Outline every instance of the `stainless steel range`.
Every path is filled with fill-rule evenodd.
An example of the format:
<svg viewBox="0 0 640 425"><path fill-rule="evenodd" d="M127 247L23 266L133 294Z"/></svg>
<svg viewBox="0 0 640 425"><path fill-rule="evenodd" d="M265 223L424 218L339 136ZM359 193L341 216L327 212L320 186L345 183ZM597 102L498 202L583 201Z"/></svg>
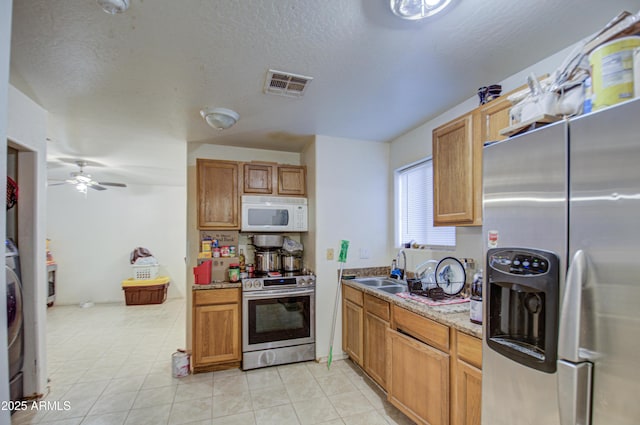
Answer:
<svg viewBox="0 0 640 425"><path fill-rule="evenodd" d="M242 279L243 297L243 320L242 324L243 354L243 370L315 359L315 276L305 275L303 276L266 277L256 277Z"/></svg>

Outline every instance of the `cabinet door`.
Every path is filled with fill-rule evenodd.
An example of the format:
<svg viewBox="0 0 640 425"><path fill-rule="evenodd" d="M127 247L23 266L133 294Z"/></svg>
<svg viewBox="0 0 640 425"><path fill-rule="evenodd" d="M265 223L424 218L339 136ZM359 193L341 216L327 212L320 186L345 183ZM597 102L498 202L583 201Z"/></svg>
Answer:
<svg viewBox="0 0 640 425"><path fill-rule="evenodd" d="M478 120L479 114L475 112L459 118L434 130L432 141L434 200L434 225L446 226L457 225L481 225L481 164L482 146L475 143L473 135L474 121Z"/></svg>
<svg viewBox="0 0 640 425"><path fill-rule="evenodd" d="M433 425L449 425L449 355L391 329L388 329L386 342L387 354L387 382L388 400L413 420L420 424Z"/></svg>
<svg viewBox="0 0 640 425"><path fill-rule="evenodd" d="M239 208L238 179L239 167L237 162L197 159L198 219L198 225L200 229L239 229Z"/></svg>
<svg viewBox="0 0 640 425"><path fill-rule="evenodd" d="M306 196L306 167L302 166L278 166L278 195L287 195Z"/></svg>
<svg viewBox="0 0 640 425"><path fill-rule="evenodd" d="M193 347L194 366L201 366L207 364L230 362L241 360L240 339L239 304L221 304L195 307L193 320L194 324Z"/></svg>
<svg viewBox="0 0 640 425"><path fill-rule="evenodd" d="M499 131L505 128L509 127L509 114L511 103L505 95L492 101L480 108L481 136L481 142L483 143L490 141L497 141L506 139L506 136L499 135Z"/></svg>
<svg viewBox="0 0 640 425"><path fill-rule="evenodd" d="M386 353L385 346L386 330L389 326L389 322L385 321L368 311L365 311L364 320L364 371L377 382L382 388L386 388Z"/></svg>
<svg viewBox="0 0 640 425"><path fill-rule="evenodd" d="M347 299L343 299L343 349L356 364L362 366L363 354L363 308L355 304Z"/></svg>
<svg viewBox="0 0 640 425"><path fill-rule="evenodd" d="M263 164L248 163L243 165L243 192L250 194L273 194L273 165Z"/></svg>
<svg viewBox="0 0 640 425"><path fill-rule="evenodd" d="M457 425L480 425L481 421L481 401L482 379L482 374L481 370L461 360L457 360L457 380L456 387Z"/></svg>

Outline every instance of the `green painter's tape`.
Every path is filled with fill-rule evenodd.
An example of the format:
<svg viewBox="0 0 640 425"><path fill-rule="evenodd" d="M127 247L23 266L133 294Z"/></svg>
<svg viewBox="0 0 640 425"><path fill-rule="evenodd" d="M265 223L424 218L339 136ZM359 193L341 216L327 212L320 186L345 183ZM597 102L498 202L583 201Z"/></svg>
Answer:
<svg viewBox="0 0 640 425"><path fill-rule="evenodd" d="M339 252L338 262L344 263L346 262L347 254L349 243L349 241L343 240L341 242L340 254Z"/></svg>

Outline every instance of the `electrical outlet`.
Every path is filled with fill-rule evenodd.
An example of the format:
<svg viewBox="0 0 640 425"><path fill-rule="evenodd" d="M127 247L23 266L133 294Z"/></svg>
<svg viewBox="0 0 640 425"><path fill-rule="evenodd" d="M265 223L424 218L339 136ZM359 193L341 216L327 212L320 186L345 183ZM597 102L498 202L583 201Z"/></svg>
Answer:
<svg viewBox="0 0 640 425"><path fill-rule="evenodd" d="M360 259L369 259L370 257L370 253L368 248L360 248L359 251L359 255Z"/></svg>
<svg viewBox="0 0 640 425"><path fill-rule="evenodd" d="M326 259L329 260L333 260L334 258L334 249L332 248L328 248L326 251Z"/></svg>

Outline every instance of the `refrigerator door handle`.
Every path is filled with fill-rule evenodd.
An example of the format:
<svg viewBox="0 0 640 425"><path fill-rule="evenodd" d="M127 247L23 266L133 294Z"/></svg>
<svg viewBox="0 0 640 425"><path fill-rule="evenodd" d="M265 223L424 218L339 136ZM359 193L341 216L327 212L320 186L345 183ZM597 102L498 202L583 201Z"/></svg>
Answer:
<svg viewBox="0 0 640 425"><path fill-rule="evenodd" d="M587 281L587 262L585 253L579 249L575 254L573 258L566 277L566 285L561 308L560 315L558 338L558 358L570 361L574 363L578 363L584 360L580 355L580 339L581 323L582 297L583 289L586 285Z"/></svg>
<svg viewBox="0 0 640 425"><path fill-rule="evenodd" d="M558 363L558 399L560 419L560 425L591 425L591 405L592 383L592 376L593 364L586 362L576 364L561 360Z"/></svg>
<svg viewBox="0 0 640 425"><path fill-rule="evenodd" d="M557 364L558 378L558 399L561 425L591 425L591 401L593 364L585 361L589 359L584 357L585 350L580 349L581 321L581 312L584 307L583 292L587 284L587 258L584 250L578 250L574 255L569 268L566 279L566 285L562 303L558 336L558 360Z"/></svg>

